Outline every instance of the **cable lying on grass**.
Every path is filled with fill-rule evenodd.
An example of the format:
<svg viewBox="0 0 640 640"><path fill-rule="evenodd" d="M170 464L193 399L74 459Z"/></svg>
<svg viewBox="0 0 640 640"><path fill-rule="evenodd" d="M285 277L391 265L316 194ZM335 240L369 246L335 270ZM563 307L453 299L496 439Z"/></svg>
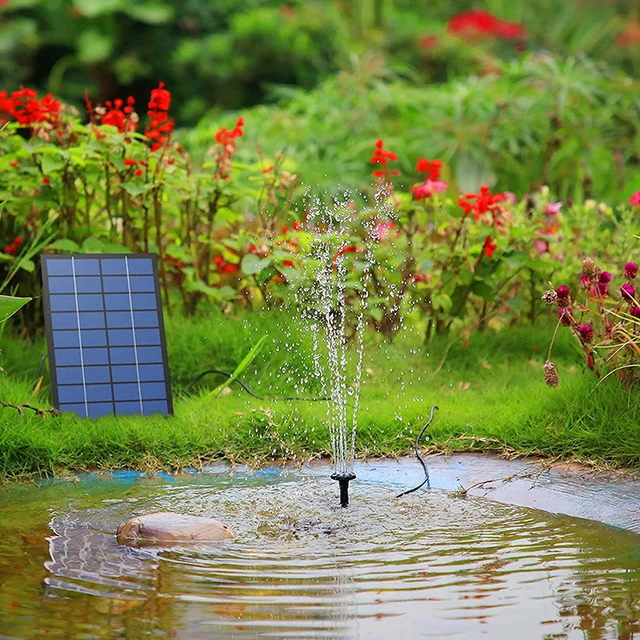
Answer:
<svg viewBox="0 0 640 640"><path fill-rule="evenodd" d="M182 395L186 395L189 390L206 375L213 374L217 374L225 376L240 385L248 394L257 399L262 400L305 401L313 402L320 401L329 401L331 397L312 397L310 398L294 396L262 396L258 395L243 381L239 378L234 376L234 374L225 371L214 369L209 369L200 374L185 386L181 393Z"/></svg>

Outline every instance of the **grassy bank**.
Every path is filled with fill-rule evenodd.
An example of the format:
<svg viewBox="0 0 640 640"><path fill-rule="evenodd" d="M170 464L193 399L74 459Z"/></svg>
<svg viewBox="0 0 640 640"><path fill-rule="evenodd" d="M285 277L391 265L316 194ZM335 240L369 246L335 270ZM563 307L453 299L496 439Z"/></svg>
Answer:
<svg viewBox="0 0 640 640"><path fill-rule="evenodd" d="M277 396L317 396L321 391L311 376L312 339L275 316L243 318L223 316L197 321L175 320L168 325L169 354L175 398L175 417L80 419L70 415L41 418L28 412L23 419L11 408L0 409L0 477L11 478L98 468L173 469L202 464L215 458L260 462L274 458L299 460L330 453L326 402L284 401ZM370 339L365 360L357 441L359 456L387 456L411 453L415 434L427 418L432 403L441 407L430 431L430 451L485 451L539 455L591 461L618 467L640 467L640 437L636 395L621 388L613 378L594 389L597 380L590 374L583 374L581 357L563 334L553 351L562 378L561 387L549 389L542 380L542 367L551 330L524 328L472 335L467 346L456 342L443 363L446 342L424 347L419 338L408 333L390 344ZM7 373L0 375L0 399L13 403L29 402L40 407L51 406L47 379L34 397L32 393L39 358L45 351L44 342L29 343L4 336L2 342L2 366ZM242 377L257 394L270 398L257 400L235 385L228 395L211 400L207 392L222 382L221 377L207 376L186 398L177 394L200 372L210 368L232 369L265 330L269 335L268 345Z"/></svg>

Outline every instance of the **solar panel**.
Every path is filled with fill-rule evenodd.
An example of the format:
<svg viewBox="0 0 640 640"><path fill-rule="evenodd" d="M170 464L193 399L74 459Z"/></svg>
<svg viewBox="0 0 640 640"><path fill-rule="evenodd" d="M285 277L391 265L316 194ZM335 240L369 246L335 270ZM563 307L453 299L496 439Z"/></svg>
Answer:
<svg viewBox="0 0 640 640"><path fill-rule="evenodd" d="M53 406L63 412L74 412L80 417L94 418L105 415L131 415L172 414L173 410L161 302L158 284L157 256L147 254L120 255L42 255L42 265L45 317L50 365Z"/></svg>

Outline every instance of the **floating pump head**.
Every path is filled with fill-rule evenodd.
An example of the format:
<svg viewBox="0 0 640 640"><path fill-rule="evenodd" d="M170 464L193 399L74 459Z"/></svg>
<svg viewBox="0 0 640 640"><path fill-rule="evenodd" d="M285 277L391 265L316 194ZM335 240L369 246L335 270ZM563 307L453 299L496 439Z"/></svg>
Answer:
<svg viewBox="0 0 640 640"><path fill-rule="evenodd" d="M340 489L340 505L344 507L348 506L349 502L349 482L357 477L353 472L348 474L335 474L331 475L331 478L338 481Z"/></svg>

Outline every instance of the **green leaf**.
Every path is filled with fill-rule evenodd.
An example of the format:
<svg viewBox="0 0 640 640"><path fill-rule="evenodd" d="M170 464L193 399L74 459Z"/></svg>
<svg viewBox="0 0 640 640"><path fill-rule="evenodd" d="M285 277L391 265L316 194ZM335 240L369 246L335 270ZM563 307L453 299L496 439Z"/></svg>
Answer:
<svg viewBox="0 0 640 640"><path fill-rule="evenodd" d="M242 272L246 275L253 275L260 272L270 264L271 260L267 258L261 258L251 253L244 256L241 262L241 266Z"/></svg>
<svg viewBox="0 0 640 640"><path fill-rule="evenodd" d="M278 270L272 265L262 270L256 277L258 284L262 286L269 282L276 274L277 276Z"/></svg>
<svg viewBox="0 0 640 640"><path fill-rule="evenodd" d="M201 293L215 300L230 300L237 297L236 291L231 286L224 286L220 288L212 287L199 280L194 281L188 281L183 284L183 288L188 291L197 292Z"/></svg>
<svg viewBox="0 0 640 640"><path fill-rule="evenodd" d="M521 267L525 265L529 258L527 254L523 252L514 251L508 254L503 254L502 259L508 267L516 269Z"/></svg>
<svg viewBox="0 0 640 640"><path fill-rule="evenodd" d="M127 3L123 9L124 12L132 18L148 24L161 24L169 22L173 16L173 8L167 5L156 3L149 3L142 5L135 5L131 3Z"/></svg>
<svg viewBox="0 0 640 640"><path fill-rule="evenodd" d="M68 239L59 239L48 245L47 249L61 251L71 253L76 253L80 252L80 246L72 240Z"/></svg>
<svg viewBox="0 0 640 640"><path fill-rule="evenodd" d="M432 307L437 310L441 310L445 313L447 313L452 309L453 303L450 297L446 294L442 293L434 292L431 299L432 303Z"/></svg>
<svg viewBox="0 0 640 640"><path fill-rule="evenodd" d="M118 244L104 241L101 241L101 249L102 253L112 254L116 254L131 253L130 249Z"/></svg>
<svg viewBox="0 0 640 640"><path fill-rule="evenodd" d="M63 168L65 164L65 160L57 156L43 154L41 160L42 171L45 176L49 176L53 173Z"/></svg>
<svg viewBox="0 0 640 640"><path fill-rule="evenodd" d="M368 311L369 315L375 320L379 322L382 321L383 317L383 310L379 307L371 307Z"/></svg>
<svg viewBox="0 0 640 640"><path fill-rule="evenodd" d="M486 282L482 281L477 281L472 284L471 290L472 292L480 297L484 300L488 302L494 301L495 297L493 290Z"/></svg>
<svg viewBox="0 0 640 640"><path fill-rule="evenodd" d="M20 259L17 265L17 268L28 272L29 273L33 273L35 270L35 265L33 261L25 257Z"/></svg>
<svg viewBox="0 0 640 640"><path fill-rule="evenodd" d="M83 17L90 18L100 16L100 15L112 13L116 10L120 9L124 3L123 0L74 0L74 7Z"/></svg>
<svg viewBox="0 0 640 640"><path fill-rule="evenodd" d="M19 297L0 295L0 323L4 322L22 308L26 304L34 298L27 297Z"/></svg>
<svg viewBox="0 0 640 640"><path fill-rule="evenodd" d="M125 189L131 196L135 197L140 195L148 191L153 188L153 184L141 184L128 182L126 183L122 183L121 187Z"/></svg>
<svg viewBox="0 0 640 640"><path fill-rule="evenodd" d="M260 350L268 335L264 334L258 341L235 369L231 377L227 379L224 383L212 391L209 397L216 397L221 393L223 389L229 386L233 381L239 377L246 368L255 358Z"/></svg>
<svg viewBox="0 0 640 640"><path fill-rule="evenodd" d="M514 298L507 300L506 305L515 311L520 312L525 308L526 304L525 300L518 298Z"/></svg>
<svg viewBox="0 0 640 640"><path fill-rule="evenodd" d="M104 245L102 241L94 237L90 237L86 238L81 247L81 252L86 253L102 253L104 250Z"/></svg>
<svg viewBox="0 0 640 640"><path fill-rule="evenodd" d="M106 60L110 55L113 49L113 39L106 34L95 28L89 28L82 31L77 41L77 48L78 58L81 63L90 64Z"/></svg>

